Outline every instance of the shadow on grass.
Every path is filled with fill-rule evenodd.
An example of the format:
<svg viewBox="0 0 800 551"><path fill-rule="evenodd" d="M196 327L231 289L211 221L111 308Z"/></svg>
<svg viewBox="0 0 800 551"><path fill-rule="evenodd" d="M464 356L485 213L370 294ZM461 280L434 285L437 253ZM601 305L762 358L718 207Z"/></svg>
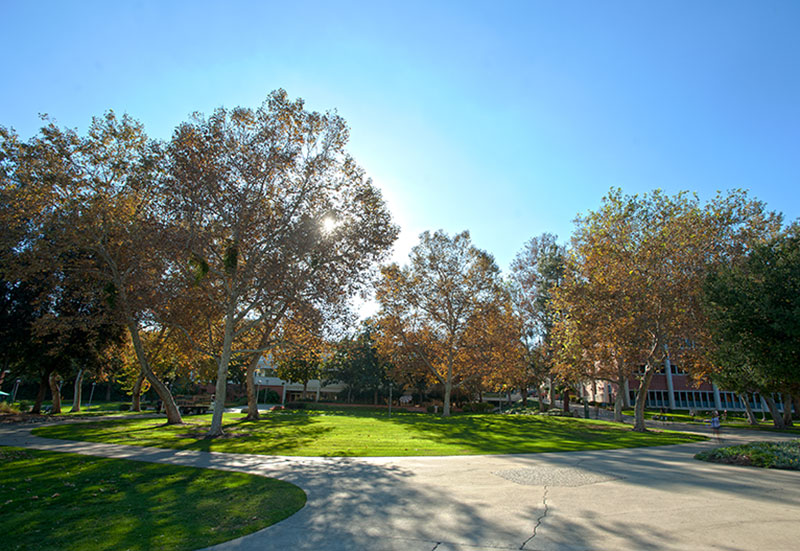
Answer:
<svg viewBox="0 0 800 551"><path fill-rule="evenodd" d="M222 542L263 528L293 514L305 504L305 495L300 489L288 483L257 476L115 459L99 459L70 454L0 448L4 477L0 490L2 498L0 525L7 549L193 549L214 542Z"/></svg>
<svg viewBox="0 0 800 551"><path fill-rule="evenodd" d="M633 432L630 428L602 422L588 422L581 420L555 417L483 415L464 415L447 418L436 418L427 416L390 418L386 421L406 425L408 430L478 453L532 453L552 451L575 451L580 450L663 445L705 439L700 437L670 433L649 432L645 434Z"/></svg>

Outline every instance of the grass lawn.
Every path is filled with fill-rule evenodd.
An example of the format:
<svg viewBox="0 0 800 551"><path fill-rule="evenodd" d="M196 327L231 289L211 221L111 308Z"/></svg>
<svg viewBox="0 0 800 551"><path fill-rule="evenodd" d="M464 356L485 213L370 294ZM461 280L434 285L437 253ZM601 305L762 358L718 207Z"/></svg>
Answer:
<svg viewBox="0 0 800 551"><path fill-rule="evenodd" d="M71 454L5 447L0 447L0 531L3 549L20 550L50 549L55 550L190 550L212 545L251 533L284 519L303 507L307 498L302 490L289 483L253 475L114 459L103 459Z"/></svg>
<svg viewBox="0 0 800 551"><path fill-rule="evenodd" d="M770 415L766 421L760 421L761 414L756 414L760 422L756 425L750 425L747 421L746 416L742 413L737 412L733 413L729 412L726 420L722 422L722 428L727 427L741 429L761 430L770 431L800 434L800 428L796 427L791 427L779 430L774 428ZM651 419L655 416L665 415L671 418L673 422L686 423L701 425L709 425L711 416L709 412L704 410L700 411L693 418L687 411L680 411L662 414L658 410L645 410L645 419ZM624 409L623 414L633 416L634 414L634 409Z"/></svg>
<svg viewBox="0 0 800 551"><path fill-rule="evenodd" d="M224 428L226 436L214 439L203 438L210 424L210 415L185 417L186 426L165 426L163 419L124 419L34 428L34 434L45 437L181 449L276 455L311 456L393 456L528 453L653 446L705 440L705 437L668 431L637 433L624 425L594 420L526 415L466 414L443 418L427 414L400 412L389 417L385 411L329 408L320 410L292 411L265 414L259 422L245 422L242 414L226 414Z"/></svg>

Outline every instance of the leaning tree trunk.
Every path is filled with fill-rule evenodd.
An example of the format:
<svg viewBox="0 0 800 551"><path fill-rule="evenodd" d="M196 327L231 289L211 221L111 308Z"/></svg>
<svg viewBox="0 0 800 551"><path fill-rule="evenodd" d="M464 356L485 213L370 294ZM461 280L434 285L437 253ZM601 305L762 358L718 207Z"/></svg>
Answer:
<svg viewBox="0 0 800 551"><path fill-rule="evenodd" d="M76 377L74 385L73 402L70 412L81 412L82 386L84 373L83 369L79 369L78 373Z"/></svg>
<svg viewBox="0 0 800 551"><path fill-rule="evenodd" d="M156 375L151 369L142 344L137 326L132 321L128 323L128 327L140 366L142 372L159 397L166 411L167 417L167 424L183 424L181 415L171 393L167 387Z"/></svg>
<svg viewBox="0 0 800 551"><path fill-rule="evenodd" d="M141 370L133 387L131 396L132 400L131 405L131 411L140 412L141 410L141 392L143 384L145 377Z"/></svg>
<svg viewBox="0 0 800 551"><path fill-rule="evenodd" d="M792 412L792 395L787 392L782 395L784 408L783 413L783 422L785 427L793 427Z"/></svg>
<svg viewBox="0 0 800 551"><path fill-rule="evenodd" d="M227 389L227 380L229 363L232 355L233 337L233 319L234 313L230 310L226 317L225 327L223 341L222 353L218 361L216 380L214 407L211 426L207 435L208 438L224 435L222 425Z"/></svg>
<svg viewBox="0 0 800 551"><path fill-rule="evenodd" d="M60 390L58 387L58 373L54 371L50 373L49 380L49 384L52 396L52 403L51 414L59 414L62 412L61 403L61 397Z"/></svg>
<svg viewBox="0 0 800 551"><path fill-rule="evenodd" d="M246 370L245 379L246 383L247 401L247 414L245 420L250 421L257 421L261 418L258 409L258 397L255 382L255 371L258 365L261 354L256 353L248 364Z"/></svg>
<svg viewBox="0 0 800 551"><path fill-rule="evenodd" d="M773 418L773 424L774 428L779 429L785 428L783 422L783 418L778 410L774 400L771 395L766 394L762 396L768 407L770 411Z"/></svg>
<svg viewBox="0 0 800 551"><path fill-rule="evenodd" d="M750 398L747 392L739 395L740 399L743 403L745 408L748 424L753 425L758 425L758 421L750 405L749 398Z"/></svg>
<svg viewBox="0 0 800 551"><path fill-rule="evenodd" d="M644 414L648 390L655 371L649 362L645 367L644 377L641 379L639 388L636 394L635 417L633 430L639 432L646 432L647 430L645 422Z"/></svg>

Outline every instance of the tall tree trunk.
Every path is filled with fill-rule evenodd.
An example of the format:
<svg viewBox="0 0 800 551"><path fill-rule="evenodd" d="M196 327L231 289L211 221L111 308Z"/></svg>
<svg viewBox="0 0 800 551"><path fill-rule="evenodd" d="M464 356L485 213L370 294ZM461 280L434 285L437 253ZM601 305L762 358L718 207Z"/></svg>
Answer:
<svg viewBox="0 0 800 551"><path fill-rule="evenodd" d="M562 407L564 411L567 415L571 415L570 408L570 404L569 391L568 389L562 392Z"/></svg>
<svg viewBox="0 0 800 551"><path fill-rule="evenodd" d="M784 427L793 427L792 412L792 396L789 392L782 393L783 407L783 419Z"/></svg>
<svg viewBox="0 0 800 551"><path fill-rule="evenodd" d="M49 378L49 384L51 392L52 398L52 403L51 414L59 414L62 412L61 403L61 397L60 390L58 386L58 380L59 376L56 371L51 371Z"/></svg>
<svg viewBox="0 0 800 551"><path fill-rule="evenodd" d="M774 428L781 429L785 428L783 422L783 418L778 409L771 395L767 394L762 395L762 396L768 407L770 411L773 418L773 424Z"/></svg>
<svg viewBox="0 0 800 551"><path fill-rule="evenodd" d="M46 369L42 374L40 378L39 388L37 394L34 404L31 410L31 413L36 414L41 414L41 407L49 387L49 379L52 369Z"/></svg>
<svg viewBox="0 0 800 551"><path fill-rule="evenodd" d="M253 356L247 366L245 375L248 410L245 420L250 421L257 421L261 418L258 409L258 400L257 391L255 383L255 372L261 357L260 353L253 354Z"/></svg>
<svg viewBox="0 0 800 551"><path fill-rule="evenodd" d="M373 390L373 405L378 405L378 390L379 389L375 388Z"/></svg>
<svg viewBox="0 0 800 551"><path fill-rule="evenodd" d="M522 395L522 405L525 409L527 407L528 399L528 390L527 385L523 384L521 389Z"/></svg>
<svg viewBox="0 0 800 551"><path fill-rule="evenodd" d="M108 402L111 400L112 384L113 383L109 380L106 385L106 388L105 401Z"/></svg>
<svg viewBox="0 0 800 551"><path fill-rule="evenodd" d="M81 412L82 386L84 374L84 369L79 369L78 373L75 380L74 386L73 399L73 403L70 412Z"/></svg>
<svg viewBox="0 0 800 551"><path fill-rule="evenodd" d="M645 367L644 377L640 381L640 385L636 394L635 417L633 430L639 432L646 432L647 430L645 423L644 414L648 390L655 371L652 365L648 362Z"/></svg>
<svg viewBox="0 0 800 551"><path fill-rule="evenodd" d="M750 405L749 399L750 397L747 393L739 394L740 399L743 403L745 408L748 424L753 425L758 425L758 421Z"/></svg>
<svg viewBox="0 0 800 551"><path fill-rule="evenodd" d="M206 437L216 437L224 434L222 425L227 389L227 380L229 363L232 353L234 325L233 320L235 314L231 305L226 316L223 340L222 353L219 358L218 363L214 408L211 426Z"/></svg>
<svg viewBox="0 0 800 551"><path fill-rule="evenodd" d="M164 383L155 375L150 366L142 344L137 326L134 321L129 321L128 326L132 341L140 366L142 372L156 392L162 402L162 406L165 408L167 416L167 424L182 424L182 418L171 393Z"/></svg>
<svg viewBox="0 0 800 551"><path fill-rule="evenodd" d="M443 409L442 417L450 417L450 404L452 388L452 380L453 362L454 360L452 356L453 355L452 350L449 354L448 363L447 377L445 383L445 389Z"/></svg>
<svg viewBox="0 0 800 551"><path fill-rule="evenodd" d="M131 405L131 411L140 412L141 410L141 392L143 384L145 377L142 371L140 370L135 383L133 387L131 396L132 400Z"/></svg>
<svg viewBox="0 0 800 551"><path fill-rule="evenodd" d="M549 404L551 408L555 407L556 391L555 392L554 378L551 376L548 377L549 385Z"/></svg>
<svg viewBox="0 0 800 551"><path fill-rule="evenodd" d="M614 422L623 422L623 417L622 413L624 404L624 398L623 393L618 391L615 396L614 411Z"/></svg>

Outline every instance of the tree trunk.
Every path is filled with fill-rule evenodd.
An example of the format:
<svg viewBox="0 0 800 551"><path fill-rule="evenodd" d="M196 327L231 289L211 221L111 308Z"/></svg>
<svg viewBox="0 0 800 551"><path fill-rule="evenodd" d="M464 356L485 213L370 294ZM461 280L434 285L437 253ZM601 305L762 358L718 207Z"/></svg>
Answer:
<svg viewBox="0 0 800 551"><path fill-rule="evenodd" d="M774 428L779 429L785 429L782 416L778 410L774 400L771 395L765 394L762 397L766 403L772 415L773 419L773 424Z"/></svg>
<svg viewBox="0 0 800 551"><path fill-rule="evenodd" d="M109 379L106 386L106 390L105 401L108 402L111 400L112 383Z"/></svg>
<svg viewBox="0 0 800 551"><path fill-rule="evenodd" d="M454 360L452 351L450 351L448 359L448 364L447 377L445 383L445 391L443 409L442 417L448 417L450 414L450 404L452 388L452 380L453 362Z"/></svg>
<svg viewBox="0 0 800 551"><path fill-rule="evenodd" d="M305 402L307 399L307 387L308 381L306 380L304 380L303 385L302 398Z"/></svg>
<svg viewBox="0 0 800 551"><path fill-rule="evenodd" d="M567 415L571 415L570 409L570 405L569 390L567 390L562 392L562 404L563 410Z"/></svg>
<svg viewBox="0 0 800 551"><path fill-rule="evenodd" d="M76 377L74 385L73 402L70 412L80 412L81 410L82 388L82 384L84 375L84 371L80 368Z"/></svg>
<svg viewBox="0 0 800 551"><path fill-rule="evenodd" d="M162 406L165 408L167 416L167 424L183 424L181 415L176 405L173 397L171 393L164 383L159 379L151 369L142 344L139 333L138 328L133 321L129 321L128 327L140 367L142 372L156 392L162 402Z"/></svg>
<svg viewBox="0 0 800 551"><path fill-rule="evenodd" d="M792 412L792 396L789 392L782 393L783 405L783 419L784 427L793 427Z"/></svg>
<svg viewBox="0 0 800 551"><path fill-rule="evenodd" d="M639 432L646 432L647 430L644 417L644 413L647 395L652 378L654 374L655 370L648 362L645 367L645 373L643 378L641 379L639 388L636 394L635 417L633 430Z"/></svg>
<svg viewBox="0 0 800 551"><path fill-rule="evenodd" d="M46 395L47 390L49 386L49 377L52 371L53 370L47 370L41 375L39 387L35 401L31 411L32 414L41 414L41 409L42 403Z"/></svg>
<svg viewBox="0 0 800 551"><path fill-rule="evenodd" d="M248 410L245 420L250 421L257 421L261 418L258 409L258 400L257 391L255 383L255 372L262 354L256 353L248 364L246 370L246 387Z"/></svg>
<svg viewBox="0 0 800 551"><path fill-rule="evenodd" d="M745 408L748 422L748 424L753 425L758 425L758 420L753 412L749 402L749 396L747 393L739 394L740 399L743 403Z"/></svg>
<svg viewBox="0 0 800 551"><path fill-rule="evenodd" d="M140 412L141 410L141 391L145 377L141 370L134 385L132 391L132 396L131 411Z"/></svg>
<svg viewBox="0 0 800 551"><path fill-rule="evenodd" d="M528 398L528 389L526 385L522 385L521 391L522 393L522 404L523 408L527 408Z"/></svg>
<svg viewBox="0 0 800 551"><path fill-rule="evenodd" d="M554 382L554 378L551 376L548 377L549 385L549 404L551 408L555 406L555 399L556 395Z"/></svg>
<svg viewBox="0 0 800 551"><path fill-rule="evenodd" d="M218 361L217 378L216 382L214 407L211 426L206 437L216 437L224 434L222 425L227 389L227 379L229 363L232 353L234 326L234 312L232 306L229 306L228 311L226 315L222 351Z"/></svg>
<svg viewBox="0 0 800 551"><path fill-rule="evenodd" d="M624 404L624 398L623 393L618 391L615 396L614 411L614 422L623 422L623 417L622 413Z"/></svg>
<svg viewBox="0 0 800 551"><path fill-rule="evenodd" d="M379 389L375 388L373 390L373 405L378 405L378 390Z"/></svg>
<svg viewBox="0 0 800 551"><path fill-rule="evenodd" d="M51 371L49 378L49 384L51 392L52 398L52 403L51 414L59 414L62 412L61 403L61 397L60 390L58 386L58 380L59 376L56 371Z"/></svg>

